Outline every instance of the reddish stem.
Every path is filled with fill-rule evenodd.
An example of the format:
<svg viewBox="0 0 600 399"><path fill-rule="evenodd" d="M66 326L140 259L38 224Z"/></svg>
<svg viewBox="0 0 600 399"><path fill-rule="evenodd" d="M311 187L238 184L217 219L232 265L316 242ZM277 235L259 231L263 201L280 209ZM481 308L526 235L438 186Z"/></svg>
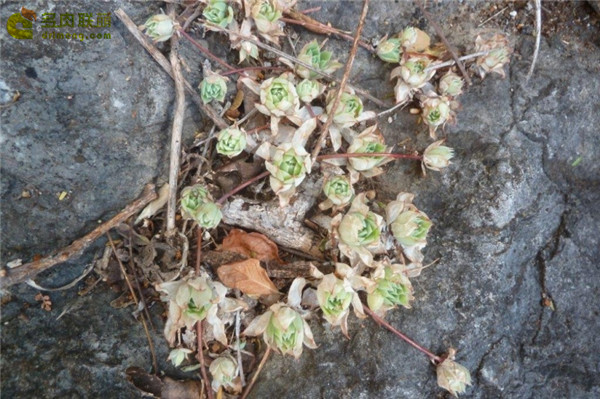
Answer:
<svg viewBox="0 0 600 399"><path fill-rule="evenodd" d="M257 66L253 67L248 67L231 70L220 74L222 75L220 76L225 76L238 73L242 73L248 71L262 70L283 71L289 70L289 68L287 67L265 66Z"/></svg>
<svg viewBox="0 0 600 399"><path fill-rule="evenodd" d="M338 153L334 154L319 155L317 158L319 160L331 159L342 158L367 157L388 157L398 159L408 159L421 160L423 159L421 155L409 154L385 153Z"/></svg>
<svg viewBox="0 0 600 399"><path fill-rule="evenodd" d="M220 198L217 201L218 204L223 204L226 199L237 193L250 185L263 178L269 175L270 171L266 171L262 173L243 183L224 195Z"/></svg>
<svg viewBox="0 0 600 399"><path fill-rule="evenodd" d="M194 39L186 32L182 29L179 29L178 32L187 39L197 48L209 58L218 63L229 70L235 70L235 68L224 61L212 53L207 48L203 46Z"/></svg>
<svg viewBox="0 0 600 399"><path fill-rule="evenodd" d="M316 7L308 9L301 11L299 11L303 14L307 14L315 12L320 11L322 7L321 6L317 6L319 7Z"/></svg>
<svg viewBox="0 0 600 399"><path fill-rule="evenodd" d="M433 362L437 364L441 363L444 359L434 354L417 343L408 337L392 326L380 317L369 308L365 305L363 305L363 308L366 313L373 318L375 322L381 325L409 344L429 357Z"/></svg>
<svg viewBox="0 0 600 399"><path fill-rule="evenodd" d="M261 126L260 126L247 131L246 133L248 134L252 134L263 130L268 129L270 128L270 124L265 125Z"/></svg>

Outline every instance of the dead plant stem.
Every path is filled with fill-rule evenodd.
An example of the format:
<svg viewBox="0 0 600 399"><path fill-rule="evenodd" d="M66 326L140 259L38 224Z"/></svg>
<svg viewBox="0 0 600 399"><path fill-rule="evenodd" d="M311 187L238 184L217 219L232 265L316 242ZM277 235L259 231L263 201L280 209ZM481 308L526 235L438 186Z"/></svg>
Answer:
<svg viewBox="0 0 600 399"><path fill-rule="evenodd" d="M79 254L92 243L111 229L123 222L142 209L150 202L157 198L154 185L150 184L146 185L140 197L125 207L122 211L106 222L97 227L89 233L79 239L76 240L68 246L59 250L55 255L46 257L8 270L6 276L0 278L0 289L19 283L31 278L44 271L56 265L64 262L74 257Z"/></svg>
<svg viewBox="0 0 600 399"><path fill-rule="evenodd" d="M337 92L333 102L332 108L322 129L311 156L313 161L314 162L319 154L329 132L329 128L333 121L335 113L339 104L351 71L356 54L360 37L368 10L370 0L364 0L363 6L357 29L349 56L345 66L344 73Z"/></svg>
<svg viewBox="0 0 600 399"><path fill-rule="evenodd" d="M175 84L175 107L171 135L170 157L169 180L169 193L167 205L167 224L166 222L167 235L172 235L175 230L175 218L177 203L177 181L179 173L182 135L185 109L185 93L180 63L178 57L178 36L174 34L171 38L170 62L173 73L173 77Z"/></svg>
<svg viewBox="0 0 600 399"><path fill-rule="evenodd" d="M260 373L264 367L269 356L272 350L268 345L267 348L256 371L255 372L249 384L245 390L244 391L240 399L246 399L247 397L251 391Z"/></svg>

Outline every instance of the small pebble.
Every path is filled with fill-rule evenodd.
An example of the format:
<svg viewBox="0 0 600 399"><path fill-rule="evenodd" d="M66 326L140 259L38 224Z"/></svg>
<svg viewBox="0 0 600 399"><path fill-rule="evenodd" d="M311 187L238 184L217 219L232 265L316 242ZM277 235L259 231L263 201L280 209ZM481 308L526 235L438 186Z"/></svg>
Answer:
<svg viewBox="0 0 600 399"><path fill-rule="evenodd" d="M514 10L510 12L510 16L514 19L516 17L517 13L517 12L518 11Z"/></svg>

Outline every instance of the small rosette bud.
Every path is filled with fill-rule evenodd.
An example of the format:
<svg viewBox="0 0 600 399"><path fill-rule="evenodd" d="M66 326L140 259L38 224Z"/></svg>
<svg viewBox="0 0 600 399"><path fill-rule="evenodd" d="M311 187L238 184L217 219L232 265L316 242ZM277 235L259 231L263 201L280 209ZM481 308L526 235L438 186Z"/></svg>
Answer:
<svg viewBox="0 0 600 399"><path fill-rule="evenodd" d="M160 42L168 40L173 34L175 30L175 24L173 20L170 16L163 14L158 14L149 18L144 25L144 29L146 30L146 34L152 38L156 42Z"/></svg>
<svg viewBox="0 0 600 399"><path fill-rule="evenodd" d="M392 38L381 41L377 46L376 53L378 57L382 60L386 62L393 63L399 63L402 52L401 46L401 40L397 38Z"/></svg>
<svg viewBox="0 0 600 399"><path fill-rule="evenodd" d="M225 1L219 0L211 0L208 5L204 9L202 14L207 21L222 28L226 28L233 19L233 11L232 7L228 5Z"/></svg>
<svg viewBox="0 0 600 399"><path fill-rule="evenodd" d="M170 351L169 355L167 360L171 361L171 362L175 367L179 367L184 360L186 360L187 356L193 352L192 350L185 348L177 348Z"/></svg>
<svg viewBox="0 0 600 399"><path fill-rule="evenodd" d="M421 87L431 79L435 73L435 70L427 71L426 68L431 65L431 60L427 57L417 56L408 58L407 60L403 62L400 68L400 75L404 81L411 87L416 89Z"/></svg>
<svg viewBox="0 0 600 399"><path fill-rule="evenodd" d="M262 33L271 34L275 31L280 30L279 23L278 25L279 19L283 16L277 5L273 0L256 0L251 9L251 15L255 22L258 31Z"/></svg>
<svg viewBox="0 0 600 399"><path fill-rule="evenodd" d="M438 385L442 388L447 390L455 397L465 392L467 386L471 386L471 377L469 371L463 366L453 361L456 351L450 348L448 357L438 364L436 369Z"/></svg>
<svg viewBox="0 0 600 399"><path fill-rule="evenodd" d="M427 147L423 154L423 164L429 169L437 171L440 171L440 169L448 167L450 163L450 159L452 159L454 155L454 152L452 148L441 145L445 140L440 140L433 143Z"/></svg>
<svg viewBox="0 0 600 399"><path fill-rule="evenodd" d="M394 308L399 305L410 309L410 303L414 298L412 293L413 291L410 281L404 272L404 268L402 265L380 264L371 277L376 283L367 296L367 301L369 308L378 314L383 315L386 311Z"/></svg>
<svg viewBox="0 0 600 399"><path fill-rule="evenodd" d="M354 190L349 178L343 175L336 175L328 177L323 187L323 192L332 203L337 206L342 206L348 204L354 196Z"/></svg>
<svg viewBox="0 0 600 399"><path fill-rule="evenodd" d="M257 109L267 115L271 115L277 117L294 116L299 108L299 98L293 83L284 77L269 78L260 85L260 94L261 104L257 104Z"/></svg>
<svg viewBox="0 0 600 399"><path fill-rule="evenodd" d="M315 80L303 79L296 87L297 93L301 101L309 103L323 93L325 89L324 85Z"/></svg>
<svg viewBox="0 0 600 399"><path fill-rule="evenodd" d="M438 127L446 123L451 116L450 103L445 97L436 97L434 98L428 98L421 102L422 110L422 116L423 120L429 127L431 137L435 139L436 137L435 131L436 131Z"/></svg>
<svg viewBox="0 0 600 399"><path fill-rule="evenodd" d="M440 94L446 96L455 97L461 94L464 84L463 79L453 72L449 71L440 79L439 84L439 90Z"/></svg>
<svg viewBox="0 0 600 399"><path fill-rule="evenodd" d="M353 247L365 246L377 242L380 237L380 226L378 225L376 215L370 211L365 215L358 212L352 212L347 214L343 217L339 226L340 238L343 243Z"/></svg>
<svg viewBox="0 0 600 399"><path fill-rule="evenodd" d="M276 303L270 307L267 312L253 320L244 332L245 335L254 336L258 335L262 333L265 343L273 349L277 350L284 354L292 355L297 359L302 353L303 344L311 348L316 348L310 327L298 312L290 307L280 303Z"/></svg>
<svg viewBox="0 0 600 399"><path fill-rule="evenodd" d="M320 46L315 39L313 41L305 45L301 50L297 58L310 65L315 69L324 73L330 74L334 72L343 65L336 60L332 60L332 53L329 51L322 51ZM296 68L296 72L300 77L308 79L313 79L321 76L315 72L310 70L303 66L297 64Z"/></svg>
<svg viewBox="0 0 600 399"><path fill-rule="evenodd" d="M489 51L489 54L479 57L476 62L479 69L479 72L482 78L488 73L494 72L505 78L504 66L510 62L510 55L511 51L507 37L501 34L496 34L490 37L478 36L476 40L476 51L479 52Z"/></svg>
<svg viewBox="0 0 600 399"><path fill-rule="evenodd" d="M209 367L209 372L211 373L212 379L211 386L214 391L218 391L220 387L236 392L241 391L241 383L237 375L237 369L238 367L237 362L231 355L225 354L213 360Z"/></svg>
<svg viewBox="0 0 600 399"><path fill-rule="evenodd" d="M217 139L216 149L219 154L227 156L231 158L238 155L243 152L246 146L247 142L246 133L238 129L234 128L228 128L223 130L218 134Z"/></svg>
<svg viewBox="0 0 600 399"><path fill-rule="evenodd" d="M385 144L383 136L377 130L377 124L366 129L353 139L352 144L347 148L347 153L371 153L376 154L387 153L388 149ZM360 172L367 177L375 176L383 172L378 166L388 162L393 159L382 156L362 156L360 157L352 157L348 158L348 162L353 169Z"/></svg>
<svg viewBox="0 0 600 399"><path fill-rule="evenodd" d="M216 74L211 74L202 80L199 86L201 94L202 101L206 104L210 103L212 100L216 100L219 102L223 102L225 98L227 91L227 86L225 78Z"/></svg>
<svg viewBox="0 0 600 399"><path fill-rule="evenodd" d="M430 37L423 31L417 28L413 27L406 27L398 36L402 46L405 50L413 52L422 52L428 49L430 45Z"/></svg>
<svg viewBox="0 0 600 399"><path fill-rule="evenodd" d="M400 193L395 201L390 202L386 207L386 220L394 237L402 247L406 255L411 261L419 263L424 258L420 251L427 245L427 235L432 225L432 223L426 214L417 209L412 203L414 195L406 193Z"/></svg>
<svg viewBox="0 0 600 399"><path fill-rule="evenodd" d="M222 214L218 206L213 202L209 192L201 185L196 185L194 186L187 187L182 190L181 199L182 216L187 219L193 219L202 227L208 229L216 227L220 222L222 218Z"/></svg>
<svg viewBox="0 0 600 399"><path fill-rule="evenodd" d="M337 125L343 127L348 127L353 125L358 122L360 117L363 112L363 103L359 97L350 93L344 92L341 96L340 101L334 115L333 122ZM327 99L327 104L326 108L327 114L330 114L332 110L334 99L334 93L333 90Z"/></svg>

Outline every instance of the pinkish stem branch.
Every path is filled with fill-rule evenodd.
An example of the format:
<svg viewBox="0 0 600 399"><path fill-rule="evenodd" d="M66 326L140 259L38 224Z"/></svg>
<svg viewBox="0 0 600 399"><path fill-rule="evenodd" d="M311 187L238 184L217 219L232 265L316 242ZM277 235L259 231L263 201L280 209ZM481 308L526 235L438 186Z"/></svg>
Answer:
<svg viewBox="0 0 600 399"><path fill-rule="evenodd" d="M433 362L437 364L441 363L444 359L434 354L420 345L414 341L392 326L365 305L363 308L366 313L377 323L384 327L409 344L429 357Z"/></svg>

